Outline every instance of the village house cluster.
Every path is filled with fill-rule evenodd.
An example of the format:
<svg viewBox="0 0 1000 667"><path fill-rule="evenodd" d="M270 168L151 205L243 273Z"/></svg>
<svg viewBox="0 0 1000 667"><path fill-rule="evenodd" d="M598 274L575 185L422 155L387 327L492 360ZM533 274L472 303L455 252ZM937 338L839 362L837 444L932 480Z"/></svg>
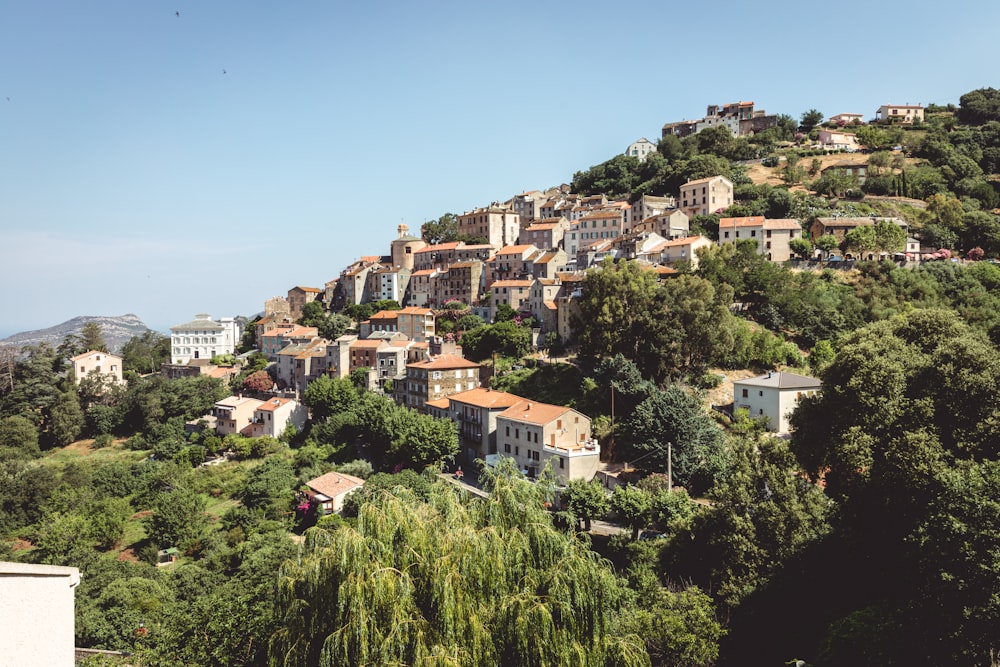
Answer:
<svg viewBox="0 0 1000 667"><path fill-rule="evenodd" d="M299 400L311 382L323 376L342 378L362 373L368 388L392 396L399 404L455 422L459 433L461 462L511 457L528 476L536 476L548 462L559 479L592 479L598 472L600 450L587 416L569 408L539 403L489 388L482 364L466 359L453 337L438 335L435 321L444 308L459 308L492 323L503 308L532 319L534 343L551 334L569 341L585 272L607 260L633 260L666 281L685 268L697 268L699 248L750 240L770 262L791 260L793 239L833 235L839 242L850 229L884 220L907 227L895 218L819 218L805 233L798 219L769 219L762 216L720 218L718 242L692 233L692 217L725 212L734 202L734 184L722 174L686 182L674 196L642 196L632 202L572 193L569 186L526 191L455 216L458 235L478 242L429 243L401 223L385 254L362 256L322 286L296 286L265 302L264 315L252 324L259 352L271 362L275 386L265 396L233 395L221 401L201 421L220 433L279 437L288 427L303 428L308 413ZM230 366L213 364L213 359L234 353L242 335L240 320L199 314L194 320L171 328L171 362L162 369L169 377L204 374L225 378L236 371ZM787 414L799 397L819 389L815 379L779 373L737 383L733 404L767 420L772 431L788 431ZM753 101L709 106L705 118L665 124L661 135L686 136L711 127L725 127L736 137L774 127L779 118L754 108ZM328 312L377 301L395 301L401 308L374 313L349 333L329 341L316 328L298 324L308 303L319 302ZM120 360L90 352L75 359L78 378L93 372L120 372ZM922 121L923 107L883 105L872 122L909 123ZM353 479L321 479L312 492L333 509L344 488L358 486ZM849 150L858 147L853 134L828 128L819 133L822 144ZM644 138L630 145L624 153L645 161L657 145ZM861 114L843 113L829 119L839 127L863 123ZM908 238L907 251L918 252L917 242ZM828 169L858 169L845 163Z"/></svg>

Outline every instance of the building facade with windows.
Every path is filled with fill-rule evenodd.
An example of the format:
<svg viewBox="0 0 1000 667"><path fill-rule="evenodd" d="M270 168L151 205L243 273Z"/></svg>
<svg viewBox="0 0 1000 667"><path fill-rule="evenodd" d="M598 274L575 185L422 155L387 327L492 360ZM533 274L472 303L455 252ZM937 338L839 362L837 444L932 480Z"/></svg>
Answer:
<svg viewBox="0 0 1000 667"><path fill-rule="evenodd" d="M591 420L585 415L570 408L523 399L496 416L496 433L497 455L513 458L519 468L530 478L537 478L547 462L551 464L553 473L562 484L572 479L590 480L596 475L599 465L600 447L596 439L592 437Z"/></svg>
<svg viewBox="0 0 1000 667"><path fill-rule="evenodd" d="M733 205L733 185L731 181L723 176L714 176L686 182L680 189L680 207L689 217L712 214L726 209Z"/></svg>
<svg viewBox="0 0 1000 667"><path fill-rule="evenodd" d="M785 372L770 372L758 377L734 381L734 409L741 408L748 410L750 418L763 417L767 419L768 428L779 433L788 433L790 429L789 417L794 410L799 400L806 396L810 396L821 390L822 384L819 379Z"/></svg>
<svg viewBox="0 0 1000 667"><path fill-rule="evenodd" d="M240 340L241 333L239 325L234 318L226 317L214 322L208 314L198 314L193 321L171 327L171 364L186 364L193 359L210 359L214 356L234 353Z"/></svg>

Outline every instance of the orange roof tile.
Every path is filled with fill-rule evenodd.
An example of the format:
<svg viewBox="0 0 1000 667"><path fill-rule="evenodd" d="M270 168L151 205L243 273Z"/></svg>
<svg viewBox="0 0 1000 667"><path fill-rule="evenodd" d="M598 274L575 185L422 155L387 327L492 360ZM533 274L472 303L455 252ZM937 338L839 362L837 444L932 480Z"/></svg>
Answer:
<svg viewBox="0 0 1000 667"><path fill-rule="evenodd" d="M278 408L294 402L294 399L282 397L275 397L269 399L255 409L261 411L272 412Z"/></svg>
<svg viewBox="0 0 1000 667"><path fill-rule="evenodd" d="M524 400L523 398L506 392L480 387L450 395L446 400L454 401L460 403L477 407L494 409L501 408L505 409L514 405L518 402Z"/></svg>
<svg viewBox="0 0 1000 667"><path fill-rule="evenodd" d="M409 364L408 367L414 367L428 369L446 369L469 368L481 368L481 364L471 361L459 356L450 354L443 354L433 359Z"/></svg>
<svg viewBox="0 0 1000 667"><path fill-rule="evenodd" d="M545 425L558 418L571 410L569 407L546 404L522 399L520 401L500 414L500 417L538 425Z"/></svg>
<svg viewBox="0 0 1000 667"><path fill-rule="evenodd" d="M337 472L330 472L305 483L308 487L321 494L329 497L334 498L346 492L361 486L365 483L363 479Z"/></svg>
<svg viewBox="0 0 1000 667"><path fill-rule="evenodd" d="M725 227L734 228L734 227L757 226L762 226L765 220L764 216L751 216L747 217L741 217L721 218L719 222L720 228Z"/></svg>

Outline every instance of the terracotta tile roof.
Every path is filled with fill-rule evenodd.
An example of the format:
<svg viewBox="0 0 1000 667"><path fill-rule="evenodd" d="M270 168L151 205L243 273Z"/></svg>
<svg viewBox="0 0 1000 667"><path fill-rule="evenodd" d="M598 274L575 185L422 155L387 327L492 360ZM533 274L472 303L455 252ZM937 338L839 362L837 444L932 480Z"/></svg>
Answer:
<svg viewBox="0 0 1000 667"><path fill-rule="evenodd" d="M424 269L415 271L411 274L411 278L418 276L430 275L436 272L436 269Z"/></svg>
<svg viewBox="0 0 1000 667"><path fill-rule="evenodd" d="M764 224L764 229L769 230L801 230L801 225L798 219L767 219Z"/></svg>
<svg viewBox="0 0 1000 667"><path fill-rule="evenodd" d="M278 408L288 404L296 402L291 398L279 397L275 397L269 399L255 409L258 411L272 412Z"/></svg>
<svg viewBox="0 0 1000 667"><path fill-rule="evenodd" d="M292 289L297 289L306 292L314 293L318 293L322 291L318 288L303 286L297 286Z"/></svg>
<svg viewBox="0 0 1000 667"><path fill-rule="evenodd" d="M720 175L713 176L686 182L683 187L702 184L718 179L722 179L728 181L725 177Z"/></svg>
<svg viewBox="0 0 1000 667"><path fill-rule="evenodd" d="M381 256L362 256L360 259L365 262L372 263L377 263L381 261Z"/></svg>
<svg viewBox="0 0 1000 667"><path fill-rule="evenodd" d="M427 369L448 369L471 368L481 368L481 364L471 361L459 356L450 354L443 354L433 359L409 364L408 368L413 367Z"/></svg>
<svg viewBox="0 0 1000 667"><path fill-rule="evenodd" d="M410 306L395 312L404 313L410 315L433 315L433 310L428 308L412 306Z"/></svg>
<svg viewBox="0 0 1000 667"><path fill-rule="evenodd" d="M438 399L431 401L426 401L425 406L446 410L449 408L449 397Z"/></svg>
<svg viewBox="0 0 1000 667"><path fill-rule="evenodd" d="M284 333L284 335L288 337L297 337L316 336L318 333L318 329L314 327L299 326Z"/></svg>
<svg viewBox="0 0 1000 667"><path fill-rule="evenodd" d="M558 222L543 222L539 221L531 224L523 231L550 231L554 229L558 226Z"/></svg>
<svg viewBox="0 0 1000 667"><path fill-rule="evenodd" d="M379 339L361 339L351 343L348 349L376 349L387 344L385 340Z"/></svg>
<svg viewBox="0 0 1000 667"><path fill-rule="evenodd" d="M543 304L546 308L552 310L556 310L557 308L555 301L547 300L543 302Z"/></svg>
<svg viewBox="0 0 1000 667"><path fill-rule="evenodd" d="M329 472L306 483L307 486L316 492L329 497L334 498L346 492L364 485L364 480L353 476L337 472Z"/></svg>
<svg viewBox="0 0 1000 667"><path fill-rule="evenodd" d="M104 354L105 356L112 357L116 359L122 359L115 355L105 352L95 350L91 350L75 356L70 359L70 361L79 361L89 357L96 354Z"/></svg>
<svg viewBox="0 0 1000 667"><path fill-rule="evenodd" d="M223 379L228 376L234 373L233 369L228 367L218 367L213 369L207 373L208 376L214 378L219 379Z"/></svg>
<svg viewBox="0 0 1000 667"><path fill-rule="evenodd" d="M398 319L398 311L384 310L370 316L370 318L366 321L370 322L373 320L394 320Z"/></svg>
<svg viewBox="0 0 1000 667"><path fill-rule="evenodd" d="M476 407L494 409L506 409L525 399L506 392L480 387L474 389L456 393L449 396L445 401L452 401Z"/></svg>
<svg viewBox="0 0 1000 667"><path fill-rule="evenodd" d="M437 252L444 250L453 250L457 248L460 242L448 242L450 243L445 243L427 246L414 252L414 254Z"/></svg>
<svg viewBox="0 0 1000 667"><path fill-rule="evenodd" d="M499 287L505 288L518 287L524 288L525 287L530 287L534 282L530 280L498 280L491 284L491 289Z"/></svg>
<svg viewBox="0 0 1000 667"><path fill-rule="evenodd" d="M249 403L254 409L264 402L254 398L241 396L230 396L220 400L215 403L216 406L230 407L235 408Z"/></svg>
<svg viewBox="0 0 1000 667"><path fill-rule="evenodd" d="M497 252L497 256L509 254L523 254L531 249L535 249L535 246L529 244L527 245L506 246Z"/></svg>
<svg viewBox="0 0 1000 667"><path fill-rule="evenodd" d="M569 407L546 404L522 399L498 416L517 421L539 425L545 425L560 417L571 410Z"/></svg>
<svg viewBox="0 0 1000 667"><path fill-rule="evenodd" d="M724 227L729 228L752 226L762 226L765 220L764 216L750 216L748 217L741 217L721 218L719 222L720 229Z"/></svg>

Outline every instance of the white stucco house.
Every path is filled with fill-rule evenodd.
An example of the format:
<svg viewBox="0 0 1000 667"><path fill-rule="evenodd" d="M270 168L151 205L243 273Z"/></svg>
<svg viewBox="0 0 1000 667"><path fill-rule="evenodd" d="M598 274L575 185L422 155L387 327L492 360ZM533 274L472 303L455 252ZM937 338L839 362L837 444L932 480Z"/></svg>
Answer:
<svg viewBox="0 0 1000 667"><path fill-rule="evenodd" d="M210 359L214 356L234 353L239 343L242 332L238 323L232 317L225 317L215 322L208 314L198 314L193 321L171 327L171 364L187 364L193 359Z"/></svg>
<svg viewBox="0 0 1000 667"><path fill-rule="evenodd" d="M0 632L0 665L73 665L75 639L74 622L75 589L80 582L79 568L49 565L0 562L0 618L3 628Z"/></svg>
<svg viewBox="0 0 1000 667"><path fill-rule="evenodd" d="M789 417L802 397L814 394L822 389L821 381L815 378L784 372L769 372L762 376L734 381L734 409L743 408L748 410L751 418L766 417L768 421L768 428L781 434L790 432Z"/></svg>

